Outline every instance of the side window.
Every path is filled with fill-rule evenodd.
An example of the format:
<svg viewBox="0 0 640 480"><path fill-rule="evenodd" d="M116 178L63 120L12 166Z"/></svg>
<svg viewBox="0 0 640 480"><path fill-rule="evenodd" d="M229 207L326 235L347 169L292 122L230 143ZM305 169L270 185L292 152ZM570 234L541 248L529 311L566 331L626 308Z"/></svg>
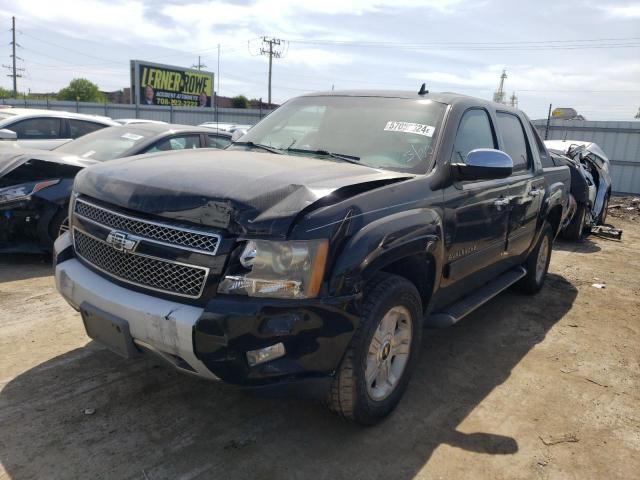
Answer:
<svg viewBox="0 0 640 480"><path fill-rule="evenodd" d="M527 169L530 164L529 148L524 131L523 126L517 116L509 113L501 112L497 112L497 116L498 126L501 132L502 138L504 142L504 151L513 159L513 172L520 172Z"/></svg>
<svg viewBox="0 0 640 480"><path fill-rule="evenodd" d="M186 135L182 136L177 136L162 140L158 142L146 150L146 152L168 151L175 150L194 149L200 147L200 139L199 135Z"/></svg>
<svg viewBox="0 0 640 480"><path fill-rule="evenodd" d="M70 133L71 138L75 139L77 138L105 127L106 126L98 123L80 120L73 119L69 119Z"/></svg>
<svg viewBox="0 0 640 480"><path fill-rule="evenodd" d="M229 145L231 144L231 139L227 137L223 137L211 135L208 135L209 146L212 147L221 149L225 148Z"/></svg>
<svg viewBox="0 0 640 480"><path fill-rule="evenodd" d="M496 148L495 142L490 120L486 111L479 109L473 109L465 112L460 122L456 135L452 162L465 162L467 156L470 151L480 148Z"/></svg>
<svg viewBox="0 0 640 480"><path fill-rule="evenodd" d="M39 118L32 118L19 121L8 126L9 129L16 132L18 139L55 139L60 138L61 124L60 118L44 117Z"/></svg>
<svg viewBox="0 0 640 480"><path fill-rule="evenodd" d="M541 162L543 168L550 167L554 167L555 165L554 161L550 156L548 152L535 127L530 123L530 127L532 131L538 151Z"/></svg>

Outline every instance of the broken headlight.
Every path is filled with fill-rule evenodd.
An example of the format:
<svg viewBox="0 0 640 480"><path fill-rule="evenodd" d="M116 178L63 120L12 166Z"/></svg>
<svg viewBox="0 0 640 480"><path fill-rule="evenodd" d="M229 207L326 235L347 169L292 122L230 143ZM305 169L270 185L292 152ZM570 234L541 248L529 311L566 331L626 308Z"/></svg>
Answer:
<svg viewBox="0 0 640 480"><path fill-rule="evenodd" d="M241 294L253 297L286 298L312 298L318 295L324 274L328 245L326 240L302 241L280 241L250 240L246 244L239 258L240 265L237 272L227 274L219 285L218 292L228 294Z"/></svg>
<svg viewBox="0 0 640 480"><path fill-rule="evenodd" d="M26 199L27 199L33 194L45 188L57 184L60 180L56 179L54 180L50 180L38 182L31 182L23 184L7 187L0 189L0 204Z"/></svg>

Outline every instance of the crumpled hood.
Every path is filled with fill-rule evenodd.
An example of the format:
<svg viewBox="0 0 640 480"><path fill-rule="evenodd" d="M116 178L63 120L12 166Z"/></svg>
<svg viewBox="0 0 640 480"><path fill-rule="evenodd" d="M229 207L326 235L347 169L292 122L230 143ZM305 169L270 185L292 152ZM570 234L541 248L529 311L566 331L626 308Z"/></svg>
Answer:
<svg viewBox="0 0 640 480"><path fill-rule="evenodd" d="M4 149L0 150L0 177L4 176L5 174L14 170L23 164L30 160L39 160L44 162L75 167L82 168L99 163L95 160L87 159L73 155L58 153L51 151L32 149L15 148L13 149Z"/></svg>
<svg viewBox="0 0 640 480"><path fill-rule="evenodd" d="M376 169L337 160L272 154L254 151L216 150L194 150L187 152L171 152L133 157L112 161L83 170L77 177L74 189L79 193L131 210L218 228L224 228L237 233L249 233L284 237L297 214L315 202L344 187L360 185L360 191L409 178L409 175Z"/></svg>

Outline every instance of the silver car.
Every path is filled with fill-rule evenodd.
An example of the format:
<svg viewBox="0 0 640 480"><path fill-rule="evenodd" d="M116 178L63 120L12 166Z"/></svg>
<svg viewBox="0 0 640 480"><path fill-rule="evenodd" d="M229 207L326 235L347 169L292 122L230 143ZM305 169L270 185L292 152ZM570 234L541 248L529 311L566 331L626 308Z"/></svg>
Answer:
<svg viewBox="0 0 640 480"><path fill-rule="evenodd" d="M1 108L0 113L0 148L2 142L15 142L19 147L50 150L84 135L109 126L116 126L120 124L106 117L73 113L62 111L33 109L27 108Z"/></svg>

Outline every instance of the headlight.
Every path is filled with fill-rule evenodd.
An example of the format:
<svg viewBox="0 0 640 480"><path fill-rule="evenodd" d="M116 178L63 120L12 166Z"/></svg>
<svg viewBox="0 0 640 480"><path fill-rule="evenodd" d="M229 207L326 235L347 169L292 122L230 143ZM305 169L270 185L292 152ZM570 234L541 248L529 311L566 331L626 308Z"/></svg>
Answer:
<svg viewBox="0 0 640 480"><path fill-rule="evenodd" d="M239 259L244 271L226 275L219 285L218 292L228 294L242 294L254 297L289 298L312 298L318 295L324 274L328 247L328 240L300 241L277 241L249 240L246 245Z"/></svg>
<svg viewBox="0 0 640 480"><path fill-rule="evenodd" d="M0 189L0 203L10 202L25 199L29 197L33 194L43 189L56 184L60 182L59 178L54 180L50 180L39 182L32 182L13 186Z"/></svg>

